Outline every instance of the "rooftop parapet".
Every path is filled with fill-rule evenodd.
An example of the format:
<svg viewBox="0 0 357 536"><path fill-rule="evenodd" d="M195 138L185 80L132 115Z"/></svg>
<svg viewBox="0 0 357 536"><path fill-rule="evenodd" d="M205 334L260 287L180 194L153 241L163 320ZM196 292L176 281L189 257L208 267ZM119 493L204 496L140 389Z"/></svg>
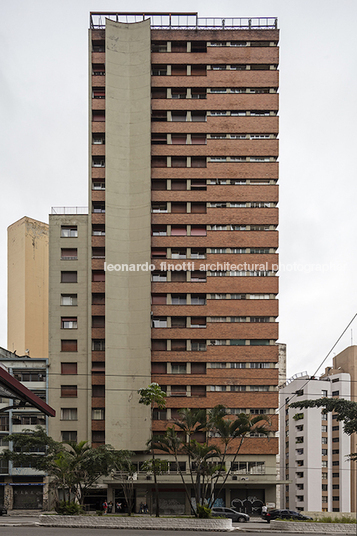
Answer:
<svg viewBox="0 0 357 536"><path fill-rule="evenodd" d="M274 30L278 29L278 21L276 17L237 18L208 17L204 18L198 17L198 12L177 12L173 13L157 12L149 13L127 12L90 12L90 29L100 29L105 28L105 20L109 19L115 22L126 23L135 23L150 19L152 29L192 29L197 30L202 29L218 29L216 30L233 29L251 30L262 29Z"/></svg>

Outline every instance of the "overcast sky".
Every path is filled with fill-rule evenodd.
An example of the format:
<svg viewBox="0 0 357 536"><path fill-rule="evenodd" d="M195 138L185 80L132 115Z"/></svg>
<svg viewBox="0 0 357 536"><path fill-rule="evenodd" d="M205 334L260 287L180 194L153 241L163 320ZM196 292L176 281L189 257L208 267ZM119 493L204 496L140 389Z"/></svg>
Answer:
<svg viewBox="0 0 357 536"><path fill-rule="evenodd" d="M305 370L313 374L356 312L356 235L357 211L356 198L357 156L356 151L357 91L357 3L353 0L222 0L218 3L208 0L174 2L131 0L130 11L198 11L200 17L245 17L278 16L280 31L280 261L287 271L280 272L280 340L288 345L288 375ZM14 0L2 3L0 34L0 98L2 209L0 213L0 241L3 258L0 267L0 346L6 347L6 238L8 226L25 215L47 222L51 206L87 205L87 134L88 114L87 31L90 11L115 11L127 5L117 1L89 0ZM336 353L350 345L352 333L350 328L336 348ZM357 320L352 326L357 344Z"/></svg>

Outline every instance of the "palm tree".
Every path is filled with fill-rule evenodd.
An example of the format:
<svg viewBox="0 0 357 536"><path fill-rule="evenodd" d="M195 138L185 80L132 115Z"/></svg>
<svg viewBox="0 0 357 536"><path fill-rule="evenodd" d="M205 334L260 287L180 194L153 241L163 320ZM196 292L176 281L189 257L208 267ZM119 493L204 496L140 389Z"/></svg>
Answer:
<svg viewBox="0 0 357 536"><path fill-rule="evenodd" d="M253 417L244 413L237 415L235 419L231 419L228 415L224 415L223 409L217 412L217 408L212 408L216 411L210 411L209 420L211 428L224 444L224 449L221 456L220 465L220 470L224 469L229 446L234 441L239 441L235 449L233 458L231 461L231 467L235 462L241 448L246 437L249 437L251 433L268 435L267 425L271 423L269 419L266 415L260 415ZM232 469L229 469L226 474L217 494L219 496ZM215 488L218 486L212 486L212 491L208 503L211 508L213 501Z"/></svg>

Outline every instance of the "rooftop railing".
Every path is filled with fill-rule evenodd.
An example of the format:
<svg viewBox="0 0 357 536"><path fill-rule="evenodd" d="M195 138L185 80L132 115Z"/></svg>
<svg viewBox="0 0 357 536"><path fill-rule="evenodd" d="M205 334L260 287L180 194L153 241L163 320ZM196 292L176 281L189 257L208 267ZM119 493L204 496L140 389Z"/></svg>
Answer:
<svg viewBox="0 0 357 536"><path fill-rule="evenodd" d="M115 22L126 23L134 23L149 19L151 20L151 29L196 29L217 29L215 30L234 29L250 30L261 29L268 29L273 30L278 28L278 21L276 17L238 18L209 17L205 18L198 17L198 13L194 12L158 13L134 13L129 12L125 13L119 12L90 12L90 29L97 29L105 28L105 20L109 19Z"/></svg>
<svg viewBox="0 0 357 536"><path fill-rule="evenodd" d="M80 206L73 206L71 207L52 207L51 210L51 214L54 215L65 215L88 214L88 207Z"/></svg>

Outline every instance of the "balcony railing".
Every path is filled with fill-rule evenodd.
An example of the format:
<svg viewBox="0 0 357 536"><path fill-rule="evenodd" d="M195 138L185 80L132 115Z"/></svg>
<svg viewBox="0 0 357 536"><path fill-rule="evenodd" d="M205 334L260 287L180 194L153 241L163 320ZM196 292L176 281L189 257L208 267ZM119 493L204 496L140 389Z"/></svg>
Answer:
<svg viewBox="0 0 357 536"><path fill-rule="evenodd" d="M151 29L215 29L219 30L226 29L234 29L238 28L243 30L262 29L278 29L278 22L276 17L242 18L199 18L197 12L192 12L162 13L156 12L152 13L122 12L90 12L90 29L99 29L105 27L105 21L107 18L113 21L123 23L134 23L149 19L151 20Z"/></svg>

